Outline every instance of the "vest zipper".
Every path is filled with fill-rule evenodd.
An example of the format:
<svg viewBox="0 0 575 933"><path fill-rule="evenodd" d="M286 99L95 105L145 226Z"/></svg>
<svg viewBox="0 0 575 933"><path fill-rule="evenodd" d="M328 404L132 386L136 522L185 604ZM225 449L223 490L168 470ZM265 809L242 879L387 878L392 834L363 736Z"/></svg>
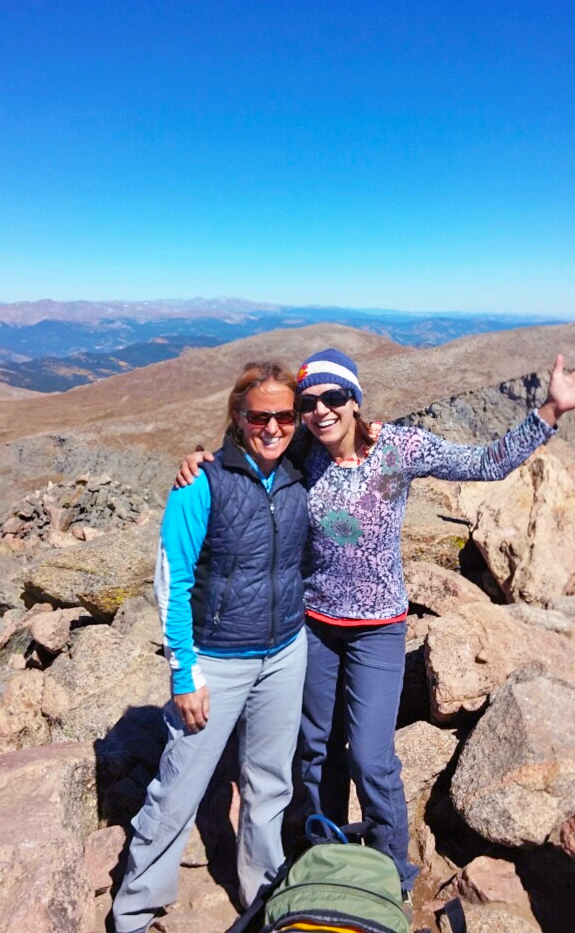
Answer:
<svg viewBox="0 0 575 933"><path fill-rule="evenodd" d="M269 503L269 509L273 527L272 532L272 550L271 573L271 624L270 637L268 643L269 648L275 645L276 638L277 588L277 567L278 537L279 529L277 521L276 510L275 505L270 496L267 492Z"/></svg>
<svg viewBox="0 0 575 933"><path fill-rule="evenodd" d="M237 562L237 555L234 559L229 573L226 582L218 607L212 618L213 624L216 627L220 622L220 613L223 612L227 598L231 583L231 581Z"/></svg>

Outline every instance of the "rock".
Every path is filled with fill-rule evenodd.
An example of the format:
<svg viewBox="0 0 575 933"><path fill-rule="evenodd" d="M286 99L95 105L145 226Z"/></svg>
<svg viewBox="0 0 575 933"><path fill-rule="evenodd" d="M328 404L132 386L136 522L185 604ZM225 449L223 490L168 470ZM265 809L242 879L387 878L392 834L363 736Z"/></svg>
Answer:
<svg viewBox="0 0 575 933"><path fill-rule="evenodd" d="M526 918L514 909L509 907L496 904L480 905L465 905L464 909L466 924L466 933L536 933L541 929L534 920ZM452 933L452 928L447 919L442 915L439 925L441 933Z"/></svg>
<svg viewBox="0 0 575 933"><path fill-rule="evenodd" d="M451 794L455 807L469 825L486 839L509 846L541 845L573 815L575 796L575 688L537 663L515 672L495 695L491 705L465 743L452 781Z"/></svg>
<svg viewBox="0 0 575 933"><path fill-rule="evenodd" d="M563 823L559 829L559 846L566 854L572 858L575 858L575 815Z"/></svg>
<svg viewBox="0 0 575 933"><path fill-rule="evenodd" d="M524 603L517 603L506 607L508 613L513 617L527 624L536 626L570 636L572 636L575 629L575 617L571 617L563 612L554 609L544 608L540 606L529 605Z"/></svg>
<svg viewBox="0 0 575 933"><path fill-rule="evenodd" d="M25 650L31 640L31 635L25 621L23 612L19 610L15 610L7 612L2 620L2 626L0 630L0 658L0 664L4 662L9 654L20 649Z"/></svg>
<svg viewBox="0 0 575 933"><path fill-rule="evenodd" d="M79 542L73 535L65 532L54 529L50 529L47 536L47 540L48 544L55 548L68 548L77 546Z"/></svg>
<svg viewBox="0 0 575 933"><path fill-rule="evenodd" d="M422 639L428 634L429 628L429 624L431 620L437 618L437 616L433 614L426 614L422 616L419 616L415 614L409 614L406 619L407 631L407 642Z"/></svg>
<svg viewBox="0 0 575 933"><path fill-rule="evenodd" d="M104 818L110 822L116 822L128 827L130 822L143 805L146 797L146 789L142 787L140 783L127 776L115 782L107 787L103 797L102 810Z"/></svg>
<svg viewBox="0 0 575 933"><path fill-rule="evenodd" d="M20 519L15 516L11 516L3 523L2 528L2 534L15 534L23 527L23 523Z"/></svg>
<svg viewBox="0 0 575 933"><path fill-rule="evenodd" d="M95 528L88 526L82 527L83 540L88 541L93 541L105 535L105 532L101 529Z"/></svg>
<svg viewBox="0 0 575 933"><path fill-rule="evenodd" d="M127 850L121 860L125 847L127 838L125 829L120 826L109 826L97 830L89 835L86 841L84 857L85 861L85 870L93 891L99 893L109 888L114 880L114 875L122 874Z"/></svg>
<svg viewBox="0 0 575 933"><path fill-rule="evenodd" d="M489 597L473 583L453 571L426 561L408 561L404 567L404 578L410 601L424 607L437 615L443 615L465 602L481 602L489 605Z"/></svg>
<svg viewBox="0 0 575 933"><path fill-rule="evenodd" d="M83 866L83 840L97 825L96 771L94 753L90 743L70 745L58 745L7 754L0 759L0 913L3 931L10 933L92 933L94 926L92 894Z"/></svg>
<svg viewBox="0 0 575 933"><path fill-rule="evenodd" d="M558 611L570 617L575 617L575 596L572 595L566 596L555 597L548 601L547 608L550 610Z"/></svg>
<svg viewBox="0 0 575 933"><path fill-rule="evenodd" d="M457 749L458 741L452 730L443 730L426 722L420 721L397 731L395 737L396 752L402 763L402 777L408 807L431 790L438 776L444 771Z"/></svg>
<svg viewBox="0 0 575 933"><path fill-rule="evenodd" d="M458 507L449 485L442 481L428 477L416 479L412 484L407 506L401 539L401 550L403 562L424 560L454 571L459 570L459 560L461 552L470 537L469 524L457 517Z"/></svg>
<svg viewBox="0 0 575 933"><path fill-rule="evenodd" d="M36 561L28 570L25 583L27 591L34 596L62 606L85 606L95 617L110 621L126 598L139 595L150 589L152 583L157 545L158 525L156 521L149 521L128 531L111 533L93 542L83 544L76 541L76 547L65 551L50 553Z"/></svg>
<svg viewBox="0 0 575 933"><path fill-rule="evenodd" d="M503 904L514 904L526 912L530 912L530 905L529 898L520 881L513 863L500 859L496 859L481 855L466 866L455 881L459 894L471 903L476 904L495 902Z"/></svg>
<svg viewBox="0 0 575 933"><path fill-rule="evenodd" d="M169 698L169 667L163 658L151 653L139 643L123 637L107 626L93 625L73 632L70 656L60 654L46 672L42 709L50 724L53 740L80 740L102 738L130 708L161 708Z"/></svg>
<svg viewBox="0 0 575 933"><path fill-rule="evenodd" d="M22 598L23 590L23 585L21 577L21 565L18 559L8 556L4 554L0 554L0 613L1 613L13 608L24 608L24 603Z"/></svg>
<svg viewBox="0 0 575 933"><path fill-rule="evenodd" d="M44 673L35 669L14 674L7 683L0 701L0 752L27 747L33 745L40 745L49 741L49 729L41 713L44 679Z"/></svg>
<svg viewBox="0 0 575 933"><path fill-rule="evenodd" d="M117 495L110 499L112 481L107 475L91 477L86 481L84 476L37 490L35 496L28 495L19 503L12 507L11 512L2 522L0 529L0 539L11 550L25 550L33 552L51 547L62 548L74 545L77 540L87 540L114 528L125 528L146 520L150 513L150 506L142 496L130 490L128 495L117 490ZM97 534L86 533L83 528L91 526ZM112 488L120 486L117 481Z"/></svg>
<svg viewBox="0 0 575 933"><path fill-rule="evenodd" d="M549 450L539 449L525 464L502 481L490 484L467 484L460 490L459 503L466 517L473 522L472 536L509 602L547 603L550 599L567 593L569 582L575 572L575 537L566 530L575 526L575 484L569 472Z"/></svg>
<svg viewBox="0 0 575 933"><path fill-rule="evenodd" d="M70 616L70 610L56 610L50 612L37 614L33 619L31 625L31 633L35 641L53 655L60 653L67 646L70 636L71 621ZM79 611L72 609L73 617L77 617Z"/></svg>
<svg viewBox="0 0 575 933"><path fill-rule="evenodd" d="M23 654L13 653L9 658L7 662L8 666L15 670L22 671L26 669L26 658Z"/></svg>
<svg viewBox="0 0 575 933"><path fill-rule="evenodd" d="M459 609L431 622L426 643L426 665L430 694L432 719L437 722L449 722L466 713L479 711L486 703L491 692L503 683L514 670L532 661L538 660L569 682L575 682L575 645L573 640L555 632L528 625L512 617L504 607L477 602L462 605Z"/></svg>
<svg viewBox="0 0 575 933"><path fill-rule="evenodd" d="M116 614L111 627L120 634L140 643L149 645L154 650L163 645L163 635L157 607L141 596L126 599Z"/></svg>
<svg viewBox="0 0 575 933"><path fill-rule="evenodd" d="M429 693L426 676L423 638L416 638L406 641L405 671L396 728L405 727L417 721L429 719Z"/></svg>

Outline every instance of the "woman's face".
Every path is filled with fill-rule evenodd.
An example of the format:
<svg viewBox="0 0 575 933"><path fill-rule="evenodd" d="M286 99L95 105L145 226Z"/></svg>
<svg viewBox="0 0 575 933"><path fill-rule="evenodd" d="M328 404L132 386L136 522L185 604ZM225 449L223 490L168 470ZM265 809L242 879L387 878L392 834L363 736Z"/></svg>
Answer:
<svg viewBox="0 0 575 933"><path fill-rule="evenodd" d="M342 443L348 440L355 439L355 422L354 413L359 407L354 398L349 399L343 407L328 408L319 397L314 410L309 413L302 413L302 421L314 436L329 449L338 450ZM314 396L318 397L328 390L341 390L341 386L334 384L321 384L306 388L302 394L304 396Z"/></svg>
<svg viewBox="0 0 575 933"><path fill-rule="evenodd" d="M248 418L257 412L294 412L294 393L288 386L274 380L269 380L250 390L245 397L241 411L234 416L242 436L244 447L265 474L269 475L278 459L285 451L293 437L295 429L295 420L290 424L279 424L275 417L263 425L253 425Z"/></svg>

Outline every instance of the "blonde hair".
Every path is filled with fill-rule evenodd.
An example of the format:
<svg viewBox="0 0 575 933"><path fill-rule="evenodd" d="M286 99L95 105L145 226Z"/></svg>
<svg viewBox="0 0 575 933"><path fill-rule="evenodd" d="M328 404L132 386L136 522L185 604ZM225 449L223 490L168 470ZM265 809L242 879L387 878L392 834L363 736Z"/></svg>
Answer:
<svg viewBox="0 0 575 933"><path fill-rule="evenodd" d="M234 417L243 407L246 398L249 391L269 381L273 381L283 384L293 392L295 398L296 384L296 376L280 362L267 360L247 363L235 383L228 398L227 415L225 433L239 446L243 446L242 436Z"/></svg>

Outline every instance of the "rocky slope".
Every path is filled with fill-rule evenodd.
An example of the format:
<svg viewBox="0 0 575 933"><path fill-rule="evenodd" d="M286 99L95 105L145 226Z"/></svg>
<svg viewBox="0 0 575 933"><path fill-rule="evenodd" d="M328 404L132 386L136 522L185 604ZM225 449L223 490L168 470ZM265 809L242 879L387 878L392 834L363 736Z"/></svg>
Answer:
<svg viewBox="0 0 575 933"><path fill-rule="evenodd" d="M11 441L3 446L6 512L0 523L0 884L1 928L9 933L103 933L115 879L121 871L126 831L156 768L164 737L160 710L169 688L151 582L161 508L178 451L217 434L208 413L220 419L228 382L246 355L271 355L278 336L265 335L245 344L221 348L201 371L183 359L144 371L54 398L12 403ZM554 440L501 484L448 484L426 479L414 485L403 538L406 582L411 600L406 674L397 735L410 816L412 856L422 869L416 888L416 925L439 929L441 905L456 892L463 896L469 931L570 932L575 863L575 545L575 448L567 440ZM412 415L461 440L488 437L514 412L516 421L542 390L543 379L528 373L544 370L558 344L574 335L559 328L513 338L528 354L522 362L509 346L482 341L480 373L450 371L475 349L453 344L446 364L427 351L383 358L390 346L373 335L342 330L332 342L323 331L295 333L296 345L281 348L296 357L335 341L359 358L363 383L383 405L382 374L386 373L389 411L402 394L415 401ZM233 920L233 832L238 804L233 760L198 821L202 834L195 830L181 866L181 899L160 921L164 933L221 933ZM193 419L185 436L177 437L185 418ZM296 800L288 825L299 823Z"/></svg>

